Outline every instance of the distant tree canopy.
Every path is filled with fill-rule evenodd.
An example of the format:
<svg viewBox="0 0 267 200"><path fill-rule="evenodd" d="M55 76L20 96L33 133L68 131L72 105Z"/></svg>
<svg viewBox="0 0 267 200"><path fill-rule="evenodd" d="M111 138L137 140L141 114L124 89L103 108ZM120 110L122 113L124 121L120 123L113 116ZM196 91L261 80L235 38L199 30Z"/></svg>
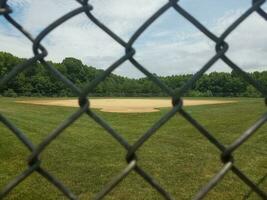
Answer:
<svg viewBox="0 0 267 200"><path fill-rule="evenodd" d="M40 63L35 63L24 71L20 73L6 85L0 89L0 94L3 96L10 96L14 97L19 96L53 96L58 97L69 96L73 96L70 90L60 81L53 77ZM219 97L261 97L260 93L252 86L245 81L237 73L213 72L203 76L185 96L193 96L210 97L214 96ZM166 94L156 85L147 78L133 79L112 74L98 85L89 95L92 96L166 96ZM82 88L89 82L96 78L103 71L84 64L79 60L74 58L66 58L60 63L52 63L55 68L78 86ZM13 67L25 61L25 59L16 57L11 54L3 52L0 52L0 78L7 74ZM163 77L159 77L165 84L174 89L180 87L193 76L190 74L185 75L175 75ZM253 78L257 80L263 85L267 87L267 71L249 73Z"/></svg>

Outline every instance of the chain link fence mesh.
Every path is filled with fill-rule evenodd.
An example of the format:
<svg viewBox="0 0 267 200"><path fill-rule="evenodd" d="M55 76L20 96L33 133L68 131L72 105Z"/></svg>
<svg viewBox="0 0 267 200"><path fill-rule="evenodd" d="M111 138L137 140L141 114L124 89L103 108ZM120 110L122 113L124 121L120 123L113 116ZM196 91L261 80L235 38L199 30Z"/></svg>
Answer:
<svg viewBox="0 0 267 200"><path fill-rule="evenodd" d="M180 6L178 0L169 0L138 28L127 42L118 36L115 31L111 30L97 18L92 13L93 7L88 0L76 0L80 6L53 22L47 27L42 30L39 35L35 38L27 31L10 15L13 11L8 4L8 0L0 0L0 15L6 19L6 22L11 24L32 42L34 56L23 63L16 66L0 80L0 88L4 85L18 74L26 69L31 65L37 62L41 63L54 77L61 81L78 97L78 101L80 108L70 116L44 139L40 144L36 146L8 119L0 113L0 119L2 123L14 133L17 137L31 152L31 154L28 159L28 168L8 183L5 187L0 189L0 199L8 196L9 192L34 172L38 173L57 188L69 199L78 199L73 192L68 188L62 182L41 166L40 154L44 151L49 144L54 140L68 127L83 115L86 115L101 126L128 152L125 159L128 164L126 168L109 182L93 199L102 199L133 170L138 174L166 199L170 200L174 198L167 192L167 188L163 188L157 181L138 165L136 151L163 125L177 113L187 120L194 127L210 142L218 148L221 152L221 159L223 166L219 172L195 195L194 199L202 199L217 183L221 181L226 174L231 171L241 180L263 199L267 199L267 192L261 189L245 174L235 165L232 153L252 136L267 120L267 113L263 115L237 139L230 146L225 146L219 141L204 127L187 112L184 110L182 98L189 89L201 78L204 73L212 67L214 63L220 60L227 64L228 66L252 85L265 97L266 104L267 90L231 60L226 54L230 46L224 41L237 27L253 13L257 13L267 21L267 14L261 7L267 0L253 0L250 8L248 9L238 18L219 36L215 35L188 12L184 8ZM132 146L103 119L90 109L90 99L87 98L88 94L101 82L105 80L113 71L126 61L128 61L158 86L172 98L173 108L158 121L153 124L148 131L143 134ZM174 9L180 16L184 18L215 43L215 54L210 60L181 87L175 90L168 87L152 73L151 73L134 58L135 52L133 46L135 42L150 25L164 14L168 9ZM52 31L68 20L82 13L86 15L90 21L96 25L125 49L125 54L94 79L83 88L79 88L66 77L61 74L54 66L45 59L48 54L47 50L41 43L44 38Z"/></svg>

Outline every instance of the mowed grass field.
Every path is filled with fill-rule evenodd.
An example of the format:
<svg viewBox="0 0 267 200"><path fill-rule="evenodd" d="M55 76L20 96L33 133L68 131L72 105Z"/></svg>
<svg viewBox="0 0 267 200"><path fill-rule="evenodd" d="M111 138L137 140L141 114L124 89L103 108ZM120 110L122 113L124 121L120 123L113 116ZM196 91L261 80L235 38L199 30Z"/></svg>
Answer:
<svg viewBox="0 0 267 200"><path fill-rule="evenodd" d="M211 144L193 127L178 114L177 114L153 136L143 146L138 152L138 163L168 191L177 199L192 199L197 192L221 169L220 152ZM97 192L126 166L125 158L126 152L107 132L86 115L85 115L64 131L58 138L49 145L41 155L42 166L58 178L81 199L92 199ZM227 104L193 106L185 108L191 115L208 129L218 139L226 145L232 142L261 116L267 109L262 99L242 99L235 99L239 103ZM32 142L37 145L68 116L72 114L77 108L20 104L13 102L19 100L28 100L24 98L0 98L0 112L13 122L17 127L21 129ZM236 164L263 189L267 192L267 127L265 124L257 133L234 153ZM0 189L27 167L27 159L30 153L27 149L4 125L0 123ZM107 113L95 111L125 138L132 144L156 121L170 109L161 109L160 112L148 113ZM66 199L57 189L38 174L34 173L9 194L5 199L20 199L24 200L47 199ZM138 175L133 172L125 179L108 195L105 199L145 199L151 200L163 198ZM261 199L255 194L250 192L249 188L230 171L222 181L208 194L207 199Z"/></svg>

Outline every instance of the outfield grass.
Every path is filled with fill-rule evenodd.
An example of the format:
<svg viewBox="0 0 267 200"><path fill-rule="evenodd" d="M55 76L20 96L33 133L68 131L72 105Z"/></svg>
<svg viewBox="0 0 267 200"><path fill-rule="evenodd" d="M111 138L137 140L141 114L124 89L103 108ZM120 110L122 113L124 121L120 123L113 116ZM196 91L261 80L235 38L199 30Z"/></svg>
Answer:
<svg viewBox="0 0 267 200"><path fill-rule="evenodd" d="M161 185L177 199L191 199L204 184L222 167L218 150L204 138L188 123L179 115L178 114L163 127L138 151L139 163L147 172L155 177ZM97 124L86 116L83 116L55 140L41 155L42 165L63 182L81 199L91 199L109 180L126 166L124 159L126 152L118 143ZM238 99L239 103L229 104L194 106L185 109L209 130L221 141L225 144L229 144L258 119L266 110L262 99ZM0 98L0 112L10 119L18 127L37 145L51 131L68 116L77 109L74 108L20 104L13 103L15 99ZM244 172L256 182L267 174L267 126L263 126L254 136L234 153L236 163ZM0 129L0 188L26 168L27 158L30 153L17 139L10 131L1 124ZM96 111L105 119L131 143L135 142L153 123L169 110L164 109L155 113L131 114L105 113ZM35 173L19 185L16 189L12 191L6 199L23 199L27 200L44 199L64 199L63 195L42 177ZM133 172L123 182L108 195L106 199L163 199L144 180ZM246 199L246 195L251 190L230 172L218 186L208 195L206 199ZM267 177L259 186L267 191ZM252 193L248 199L261 199L256 195Z"/></svg>

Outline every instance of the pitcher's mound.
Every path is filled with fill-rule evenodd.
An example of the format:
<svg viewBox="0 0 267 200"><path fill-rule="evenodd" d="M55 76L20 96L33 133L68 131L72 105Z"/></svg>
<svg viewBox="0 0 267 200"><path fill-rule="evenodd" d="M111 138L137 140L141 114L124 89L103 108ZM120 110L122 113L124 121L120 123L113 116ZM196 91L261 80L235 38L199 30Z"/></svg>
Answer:
<svg viewBox="0 0 267 200"><path fill-rule="evenodd" d="M90 99L90 107L93 108L99 109L104 112L128 113L138 113L151 112L155 112L159 111L159 108L166 108L172 106L171 101L172 100L166 99L122 99L111 98L109 99ZM78 100L29 100L27 101L17 101L18 103L22 103L42 105L64 106L71 107L78 107ZM184 100L184 105L187 106L199 105L218 104L231 103L235 103L236 101L213 100Z"/></svg>

